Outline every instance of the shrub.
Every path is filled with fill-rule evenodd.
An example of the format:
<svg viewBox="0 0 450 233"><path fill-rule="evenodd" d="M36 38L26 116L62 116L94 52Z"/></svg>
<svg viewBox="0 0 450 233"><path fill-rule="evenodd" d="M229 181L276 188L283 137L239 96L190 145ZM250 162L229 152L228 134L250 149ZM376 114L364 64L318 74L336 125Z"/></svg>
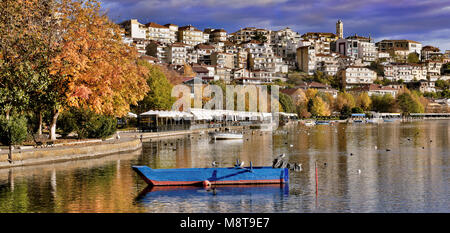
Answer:
<svg viewBox="0 0 450 233"><path fill-rule="evenodd" d="M115 117L97 114L90 110L84 109L72 108L62 114L60 121L59 127L62 131L62 135L66 135L72 132L76 132L79 139L86 138L105 138L115 133L117 129L117 121Z"/></svg>
<svg viewBox="0 0 450 233"><path fill-rule="evenodd" d="M117 121L114 117L101 115L97 115L92 118L91 119L86 125L86 129L88 137L91 138L105 138L115 133L117 128Z"/></svg>
<svg viewBox="0 0 450 233"><path fill-rule="evenodd" d="M8 119L7 120L5 116L0 116L0 142L4 145L10 146L11 145L16 145L21 143L26 139L27 135L27 121L25 117L23 116L12 116Z"/></svg>

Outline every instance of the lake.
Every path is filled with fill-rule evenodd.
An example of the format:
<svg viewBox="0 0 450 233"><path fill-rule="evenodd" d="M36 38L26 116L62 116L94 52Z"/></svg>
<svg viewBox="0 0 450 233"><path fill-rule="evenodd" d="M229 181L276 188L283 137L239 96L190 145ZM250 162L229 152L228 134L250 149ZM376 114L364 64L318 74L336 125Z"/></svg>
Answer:
<svg viewBox="0 0 450 233"><path fill-rule="evenodd" d="M195 135L144 143L143 149L132 153L118 154L87 160L80 160L44 165L0 169L0 212L54 212L58 213L75 212L124 212L177 213L181 212L196 213L215 212L219 213L288 212L300 213L309 212L375 212L379 213L406 212L450 212L450 172L449 168L450 142L450 120L432 120L401 123L320 125L309 127L298 125L282 128L274 132L244 131L244 139L239 141L211 141L207 134ZM284 152L291 163L295 162L303 164L302 172L290 172L289 185L219 186L211 190L199 187L167 188L149 188L130 168L134 165L147 165L153 168L209 167L212 161L217 161L222 166L233 166L237 158L249 165L250 161L256 166L270 166L274 158ZM316 193L315 164L317 165L318 189Z"/></svg>

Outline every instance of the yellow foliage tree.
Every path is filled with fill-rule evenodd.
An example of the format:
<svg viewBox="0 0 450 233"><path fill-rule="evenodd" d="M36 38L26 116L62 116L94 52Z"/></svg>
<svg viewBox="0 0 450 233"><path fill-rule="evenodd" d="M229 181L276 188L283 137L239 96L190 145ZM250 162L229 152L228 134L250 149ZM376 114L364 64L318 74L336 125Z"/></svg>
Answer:
<svg viewBox="0 0 450 233"><path fill-rule="evenodd" d="M313 103L313 104L311 108L311 114L317 116L330 116L331 114L330 108L326 102L322 100L322 98L318 96L317 96L312 99Z"/></svg>
<svg viewBox="0 0 450 233"><path fill-rule="evenodd" d="M357 105L358 106L362 108L362 109L366 111L369 110L370 107L372 102L371 98L369 97L367 92L363 92L359 95L358 96L356 101Z"/></svg>

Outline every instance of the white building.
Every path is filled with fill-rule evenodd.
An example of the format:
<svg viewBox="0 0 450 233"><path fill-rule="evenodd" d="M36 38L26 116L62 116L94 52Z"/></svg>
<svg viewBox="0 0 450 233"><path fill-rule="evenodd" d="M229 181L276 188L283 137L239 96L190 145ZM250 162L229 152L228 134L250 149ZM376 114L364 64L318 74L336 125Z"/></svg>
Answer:
<svg viewBox="0 0 450 233"><path fill-rule="evenodd" d="M355 86L366 85L371 84L377 79L377 75L376 72L369 69L365 67L359 66L350 66L343 70L342 69L341 75L342 81L343 81L346 88L349 88Z"/></svg>

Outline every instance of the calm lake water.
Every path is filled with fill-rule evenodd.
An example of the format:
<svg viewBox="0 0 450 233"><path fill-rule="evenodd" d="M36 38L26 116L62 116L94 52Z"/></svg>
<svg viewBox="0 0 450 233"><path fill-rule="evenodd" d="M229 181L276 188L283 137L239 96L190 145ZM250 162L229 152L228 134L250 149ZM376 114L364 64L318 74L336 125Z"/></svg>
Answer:
<svg viewBox="0 0 450 233"><path fill-rule="evenodd" d="M450 212L450 173L449 166L450 144L450 120L437 120L404 123L366 124L351 124L323 125L311 127L293 126L272 132L246 131L242 141L223 141L211 142L208 135L194 135L155 142L145 143L142 151L126 154L118 154L90 160L82 160L46 165L7 169L0 169L0 212L176 212L245 212L440 212ZM223 186L210 191L203 188L149 188L131 169L131 165L146 165L155 168L209 167L212 161L218 161L221 166L232 166L237 158L249 164L250 160L255 165L271 165L273 158L285 152L290 162L303 163L303 172L291 172L289 185L237 186ZM318 192L316 196L314 162L318 164Z"/></svg>

